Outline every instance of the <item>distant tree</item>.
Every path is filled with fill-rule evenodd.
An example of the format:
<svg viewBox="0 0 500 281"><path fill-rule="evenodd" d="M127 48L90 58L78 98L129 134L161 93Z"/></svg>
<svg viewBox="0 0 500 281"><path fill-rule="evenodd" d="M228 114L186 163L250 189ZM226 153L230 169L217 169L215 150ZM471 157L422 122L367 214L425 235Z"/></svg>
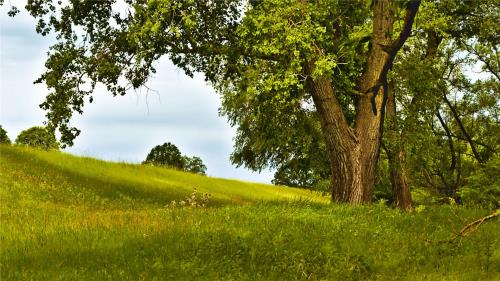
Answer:
<svg viewBox="0 0 500 281"><path fill-rule="evenodd" d="M200 157L194 156L192 157L184 157L185 159L185 170L189 172L205 175L207 167L203 163L202 159Z"/></svg>
<svg viewBox="0 0 500 281"><path fill-rule="evenodd" d="M163 143L165 144L155 146L150 152L142 163L145 164L150 164L156 166L164 166L174 168L181 170L204 175L206 171L207 167L203 163L202 159L196 156L190 157L182 155L179 149L173 144L169 142Z"/></svg>
<svg viewBox="0 0 500 281"><path fill-rule="evenodd" d="M145 161L143 161L143 164L151 164L157 166L166 166L184 170L186 163L184 158L181 154L179 149L173 144L169 142L163 143L165 144L155 146L150 152L147 156Z"/></svg>
<svg viewBox="0 0 500 281"><path fill-rule="evenodd" d="M54 132L52 132L45 127L35 126L21 132L16 138L15 143L19 145L24 145L32 147L39 148L47 150L52 149L59 149L59 144L55 136Z"/></svg>
<svg viewBox="0 0 500 281"><path fill-rule="evenodd" d="M8 137L7 133L0 124L0 144L11 144L11 140Z"/></svg>

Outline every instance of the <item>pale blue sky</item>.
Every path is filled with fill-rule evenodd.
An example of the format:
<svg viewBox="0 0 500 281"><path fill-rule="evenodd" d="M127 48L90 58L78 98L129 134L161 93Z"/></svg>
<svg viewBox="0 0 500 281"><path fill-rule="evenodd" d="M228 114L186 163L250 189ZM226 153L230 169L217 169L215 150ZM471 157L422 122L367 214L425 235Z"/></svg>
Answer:
<svg viewBox="0 0 500 281"><path fill-rule="evenodd" d="M84 115L73 118L73 123L83 131L75 142L74 146L65 150L74 154L96 157L102 159L132 162L141 162L153 146L169 141L177 145L183 154L200 156L208 167L207 173L211 176L239 179L258 182L270 182L274 173L266 171L260 174L232 166L229 159L233 144L234 129L229 126L225 118L218 116L219 98L210 86L206 85L200 74L193 79L186 76L164 58L157 65L158 72L148 85L159 93L146 95L145 90L122 97L113 97L101 88L96 92L94 102L86 106ZM37 106L43 101L47 91L46 86L32 83L44 70L44 63L49 46L53 42L53 38L42 37L34 32L35 22L24 10L14 18L9 18L6 14L8 7L0 7L0 123L7 131L12 141L21 130L44 123L44 112Z"/></svg>

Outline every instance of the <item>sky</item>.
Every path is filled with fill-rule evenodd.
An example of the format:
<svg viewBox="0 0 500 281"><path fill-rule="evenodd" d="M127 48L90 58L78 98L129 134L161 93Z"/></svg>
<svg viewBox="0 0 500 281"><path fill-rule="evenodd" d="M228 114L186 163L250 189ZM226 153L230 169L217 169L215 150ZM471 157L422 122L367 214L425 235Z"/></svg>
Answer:
<svg viewBox="0 0 500 281"><path fill-rule="evenodd" d="M231 164L229 158L232 151L235 128L231 128L225 118L218 115L220 103L219 97L210 86L205 83L202 75L196 75L194 79L188 77L167 59L161 59L157 65L157 72L148 83L148 87L157 91L147 93L144 89L123 97L114 97L101 88L95 92L93 103L85 106L83 115L76 114L71 122L82 131L72 147L65 149L68 153L107 160L137 163L142 161L154 146L167 142L173 142L186 156L198 156L203 159L209 176L237 179L248 181L269 183L273 177L273 172L266 170L259 174ZM35 20L24 10L13 19L6 15L9 6L7 0L5 5L0 8L0 123L7 132L10 139L14 140L21 131L31 127L43 125L45 112L39 108L48 91L44 84L32 84L44 71L44 64L49 46L55 41L53 37L43 37L35 32Z"/></svg>

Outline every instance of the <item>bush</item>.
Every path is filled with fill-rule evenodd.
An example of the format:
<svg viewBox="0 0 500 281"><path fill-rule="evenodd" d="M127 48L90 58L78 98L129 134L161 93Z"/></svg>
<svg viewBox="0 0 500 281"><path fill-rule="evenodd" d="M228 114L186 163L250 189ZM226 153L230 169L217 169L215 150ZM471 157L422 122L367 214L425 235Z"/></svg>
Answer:
<svg viewBox="0 0 500 281"><path fill-rule="evenodd" d="M178 148L173 144L168 142L161 145L155 146L150 152L147 156L145 161L141 162L144 164L150 164L156 166L164 166L174 168L185 171L202 174L205 174L207 167L203 163L201 158L195 156L191 158L186 156L183 156Z"/></svg>
<svg viewBox="0 0 500 281"><path fill-rule="evenodd" d="M53 132L50 131L45 127L36 126L23 131L17 136L15 143L19 145L23 145L47 150L52 149L59 149L59 144Z"/></svg>
<svg viewBox="0 0 500 281"><path fill-rule="evenodd" d="M496 209L500 207L500 156L497 155L488 161L483 167L479 169L473 174L467 178L467 183L460 189L459 193L462 198L464 204L484 207L492 209Z"/></svg>
<svg viewBox="0 0 500 281"><path fill-rule="evenodd" d="M7 133L0 124L0 144L11 144L11 140L8 137Z"/></svg>

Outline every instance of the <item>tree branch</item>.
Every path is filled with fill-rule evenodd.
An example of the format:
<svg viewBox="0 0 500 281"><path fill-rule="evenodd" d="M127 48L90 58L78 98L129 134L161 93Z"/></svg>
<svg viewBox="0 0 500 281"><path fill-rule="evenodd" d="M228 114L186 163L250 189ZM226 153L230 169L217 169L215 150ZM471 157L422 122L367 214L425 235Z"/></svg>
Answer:
<svg viewBox="0 0 500 281"><path fill-rule="evenodd" d="M451 155L451 160L450 169L453 171L455 169L456 163L456 157L453 142L451 132L449 128L442 117L438 109L436 112L436 116L437 116L439 121L446 133Z"/></svg>
<svg viewBox="0 0 500 281"><path fill-rule="evenodd" d="M479 228L480 225L484 223L484 222L495 218L500 216L500 210L496 210L496 211L489 215L473 221L463 227L460 231L460 232L454 235L450 238L445 240L433 241L429 239L425 239L424 241L428 243L450 243L454 241L458 238L461 237L465 237L467 236Z"/></svg>
<svg viewBox="0 0 500 281"><path fill-rule="evenodd" d="M397 40L393 41L391 45L388 53L389 53L391 59L391 65L397 53L401 48L404 44L410 35L412 26L417 12L418 12L419 6L422 2L419 0L412 0L407 4L405 17L403 25L403 28L400 33Z"/></svg>
<svg viewBox="0 0 500 281"><path fill-rule="evenodd" d="M475 158L480 164L484 164L484 162L480 156L472 139L466 130L460 118L456 109L447 98L446 93L443 93L443 99L450 109L454 118L457 123L457 124L470 145Z"/></svg>
<svg viewBox="0 0 500 281"><path fill-rule="evenodd" d="M412 26L419 7L421 2L420 0L412 0L407 4L405 17L402 30L399 35L397 39L390 44L390 46L383 48L388 54L389 56L385 62L379 77L375 85L368 89L366 93L372 93L372 98L371 100L373 113L376 115L375 97L382 86L384 90L384 101L382 105L382 114L385 114L384 110L387 97L387 75L389 71L392 67L393 63L398 52L404 44L410 35Z"/></svg>

